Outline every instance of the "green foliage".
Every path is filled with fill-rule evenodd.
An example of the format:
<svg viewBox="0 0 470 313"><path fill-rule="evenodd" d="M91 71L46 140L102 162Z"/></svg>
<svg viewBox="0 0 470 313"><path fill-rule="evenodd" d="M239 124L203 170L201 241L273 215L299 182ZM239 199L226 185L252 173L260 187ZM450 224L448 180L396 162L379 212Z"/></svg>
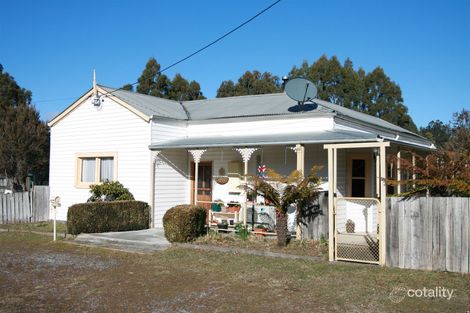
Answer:
<svg viewBox="0 0 470 313"><path fill-rule="evenodd" d="M134 197L130 191L126 188L118 181L106 181L101 184L91 185L90 188L90 193L93 195L86 201L89 202L107 201L126 200L134 200Z"/></svg>
<svg viewBox="0 0 470 313"><path fill-rule="evenodd" d="M25 180L28 175L32 173L35 183L45 183L48 181L49 159L49 130L46 124L40 120L39 112L30 104L31 98L31 92L23 88L19 87L14 78L7 73L3 71L3 67L0 65L0 166L0 173L13 180L15 190L25 190Z"/></svg>
<svg viewBox="0 0 470 313"><path fill-rule="evenodd" d="M262 196L276 207L276 231L279 245L287 245L287 211L290 205L296 205L297 211L297 223L301 223L303 219L308 213L308 207L314 200L318 198L318 187L320 183L320 179L316 174L320 167L313 166L307 176L303 177L299 172L295 170L288 176L284 176L279 174L272 169L267 169L267 180L261 178L256 176L250 176L247 188L249 192Z"/></svg>
<svg viewBox="0 0 470 313"><path fill-rule="evenodd" d="M235 226L235 232L238 237L243 240L247 240L250 235L250 232L246 226L241 223L237 223Z"/></svg>
<svg viewBox="0 0 470 313"><path fill-rule="evenodd" d="M400 87L387 76L381 67L377 67L371 72L366 74L362 68L354 70L352 61L347 59L343 66L339 61L335 55L329 59L324 55L311 65L305 60L300 67L293 67L289 75L292 77L301 76L306 78L314 82L318 89L318 98L327 101L380 118L412 131L417 131L416 126L408 113L407 107L403 104L403 100Z"/></svg>
<svg viewBox="0 0 470 313"><path fill-rule="evenodd" d="M150 220L150 208L147 203L139 201L114 201L112 202L96 202L76 204L69 207L67 215L67 229L68 233L75 235L82 233L95 233L115 231L124 231L148 229Z"/></svg>
<svg viewBox="0 0 470 313"><path fill-rule="evenodd" d="M237 80L239 81L235 84L232 80L222 82L217 91L217 98L235 96L252 95L273 93L277 93L282 92L282 88L279 77L275 76L268 72L262 73L256 70L252 71L253 72L247 71Z"/></svg>
<svg viewBox="0 0 470 313"><path fill-rule="evenodd" d="M30 105L32 95L31 91L25 89L20 87L16 82L14 78L8 73L3 71L3 67L0 63L0 108L9 107L15 107L23 105Z"/></svg>
<svg viewBox="0 0 470 313"><path fill-rule="evenodd" d="M178 205L168 210L163 217L163 222L165 237L171 242L188 242L193 240L205 233L206 214L206 210L205 208L192 205Z"/></svg>
<svg viewBox="0 0 470 313"><path fill-rule="evenodd" d="M157 97L179 101L205 99L202 93L199 83L195 81L188 81L180 74L176 74L172 81L165 75L160 73L160 65L155 58L150 58L144 70L138 80L138 84L136 90L139 93L155 96Z"/></svg>
<svg viewBox="0 0 470 313"><path fill-rule="evenodd" d="M133 89L133 85L131 84L126 84L122 87L120 88L127 91L131 91L132 93Z"/></svg>
<svg viewBox="0 0 470 313"><path fill-rule="evenodd" d="M426 127L421 127L419 132L423 136L434 142L437 147L443 147L447 143L450 138L451 134L451 128L449 124L445 124L439 120L430 121Z"/></svg>

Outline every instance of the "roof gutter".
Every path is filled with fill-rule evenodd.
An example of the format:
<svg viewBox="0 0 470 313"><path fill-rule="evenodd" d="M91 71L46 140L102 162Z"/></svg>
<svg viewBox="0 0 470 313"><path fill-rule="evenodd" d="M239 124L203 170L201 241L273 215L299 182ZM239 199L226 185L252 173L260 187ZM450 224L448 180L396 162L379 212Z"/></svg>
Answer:
<svg viewBox="0 0 470 313"><path fill-rule="evenodd" d="M203 144L205 145L199 144L171 145L157 144L150 145L147 147L151 150L172 149L200 148L230 147L254 147L267 146L284 145L307 144L322 144L336 142L371 142L384 141L380 138L372 138L370 139L353 139L331 140L294 140L278 142L254 142L232 143L225 143Z"/></svg>
<svg viewBox="0 0 470 313"><path fill-rule="evenodd" d="M384 136L379 136L379 137L392 142L403 145L413 147L419 146L420 147L427 150L436 150L436 148L434 144L426 145L418 143L405 140L398 140L398 136L399 138L398 134L395 138Z"/></svg>

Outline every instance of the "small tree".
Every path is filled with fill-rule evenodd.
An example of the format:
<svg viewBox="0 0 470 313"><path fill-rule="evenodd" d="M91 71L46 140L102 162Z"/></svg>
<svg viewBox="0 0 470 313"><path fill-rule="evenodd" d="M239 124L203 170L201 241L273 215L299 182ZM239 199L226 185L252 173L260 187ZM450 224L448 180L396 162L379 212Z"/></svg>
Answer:
<svg viewBox="0 0 470 313"><path fill-rule="evenodd" d="M93 195L86 201L89 202L107 201L126 200L134 200L134 197L131 192L120 183L121 182L115 181L111 182L106 180L104 183L90 186L90 193Z"/></svg>
<svg viewBox="0 0 470 313"><path fill-rule="evenodd" d="M398 181L396 180L388 180L388 184L393 185L404 185L406 191L401 193L400 196L409 197L421 196L427 194L431 196L462 196L466 197L470 196L470 156L468 152L439 149L439 150L424 157L416 155L416 164L414 165L408 160L404 158L400 159L401 167L402 172L415 173L416 179L410 179ZM394 161L398 160L394 157Z"/></svg>
<svg viewBox="0 0 470 313"><path fill-rule="evenodd" d="M267 169L267 180L256 176L249 176L248 192L262 196L276 207L276 229L278 245L283 246L287 244L288 235L287 220L287 211L290 205L296 205L297 213L297 224L300 224L307 211L308 207L314 200L318 198L318 188L320 181L316 174L319 168L315 165L306 177L303 177L299 171L295 170L288 176L284 176L279 174L272 169Z"/></svg>

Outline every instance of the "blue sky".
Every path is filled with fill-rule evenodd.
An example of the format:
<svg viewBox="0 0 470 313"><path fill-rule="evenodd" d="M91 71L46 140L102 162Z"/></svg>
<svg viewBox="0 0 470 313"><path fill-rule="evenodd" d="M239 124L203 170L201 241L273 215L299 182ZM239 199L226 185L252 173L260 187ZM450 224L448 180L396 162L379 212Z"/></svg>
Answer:
<svg viewBox="0 0 470 313"><path fill-rule="evenodd" d="M236 80L245 70L269 71L279 76L286 75L293 65L300 65L303 60L314 61L323 54L330 56L337 55L342 62L349 56L356 67L363 67L367 72L379 65L401 87L406 105L418 126L425 126L432 119L450 120L453 112L470 108L470 1L340 1L282 0L279 4L247 26L200 54L166 72L171 77L176 73L199 82L206 97L213 98L221 81L229 79ZM33 101L44 120L64 109L91 86L93 67L97 72L98 83L117 87L136 81L149 57L155 57L163 67L185 56L221 35L270 4L274 0L215 1L13 1L0 0L0 62L19 84L33 92Z"/></svg>

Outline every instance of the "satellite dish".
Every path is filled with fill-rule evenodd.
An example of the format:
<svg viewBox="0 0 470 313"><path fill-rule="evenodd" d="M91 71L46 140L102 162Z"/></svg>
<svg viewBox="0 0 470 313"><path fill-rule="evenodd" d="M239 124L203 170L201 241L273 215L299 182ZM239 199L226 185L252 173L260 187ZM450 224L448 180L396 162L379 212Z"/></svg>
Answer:
<svg viewBox="0 0 470 313"><path fill-rule="evenodd" d="M284 89L286 93L290 98L303 104L304 102L312 100L316 97L317 93L317 89L315 85L310 81L304 78L300 77L296 77L287 81Z"/></svg>

